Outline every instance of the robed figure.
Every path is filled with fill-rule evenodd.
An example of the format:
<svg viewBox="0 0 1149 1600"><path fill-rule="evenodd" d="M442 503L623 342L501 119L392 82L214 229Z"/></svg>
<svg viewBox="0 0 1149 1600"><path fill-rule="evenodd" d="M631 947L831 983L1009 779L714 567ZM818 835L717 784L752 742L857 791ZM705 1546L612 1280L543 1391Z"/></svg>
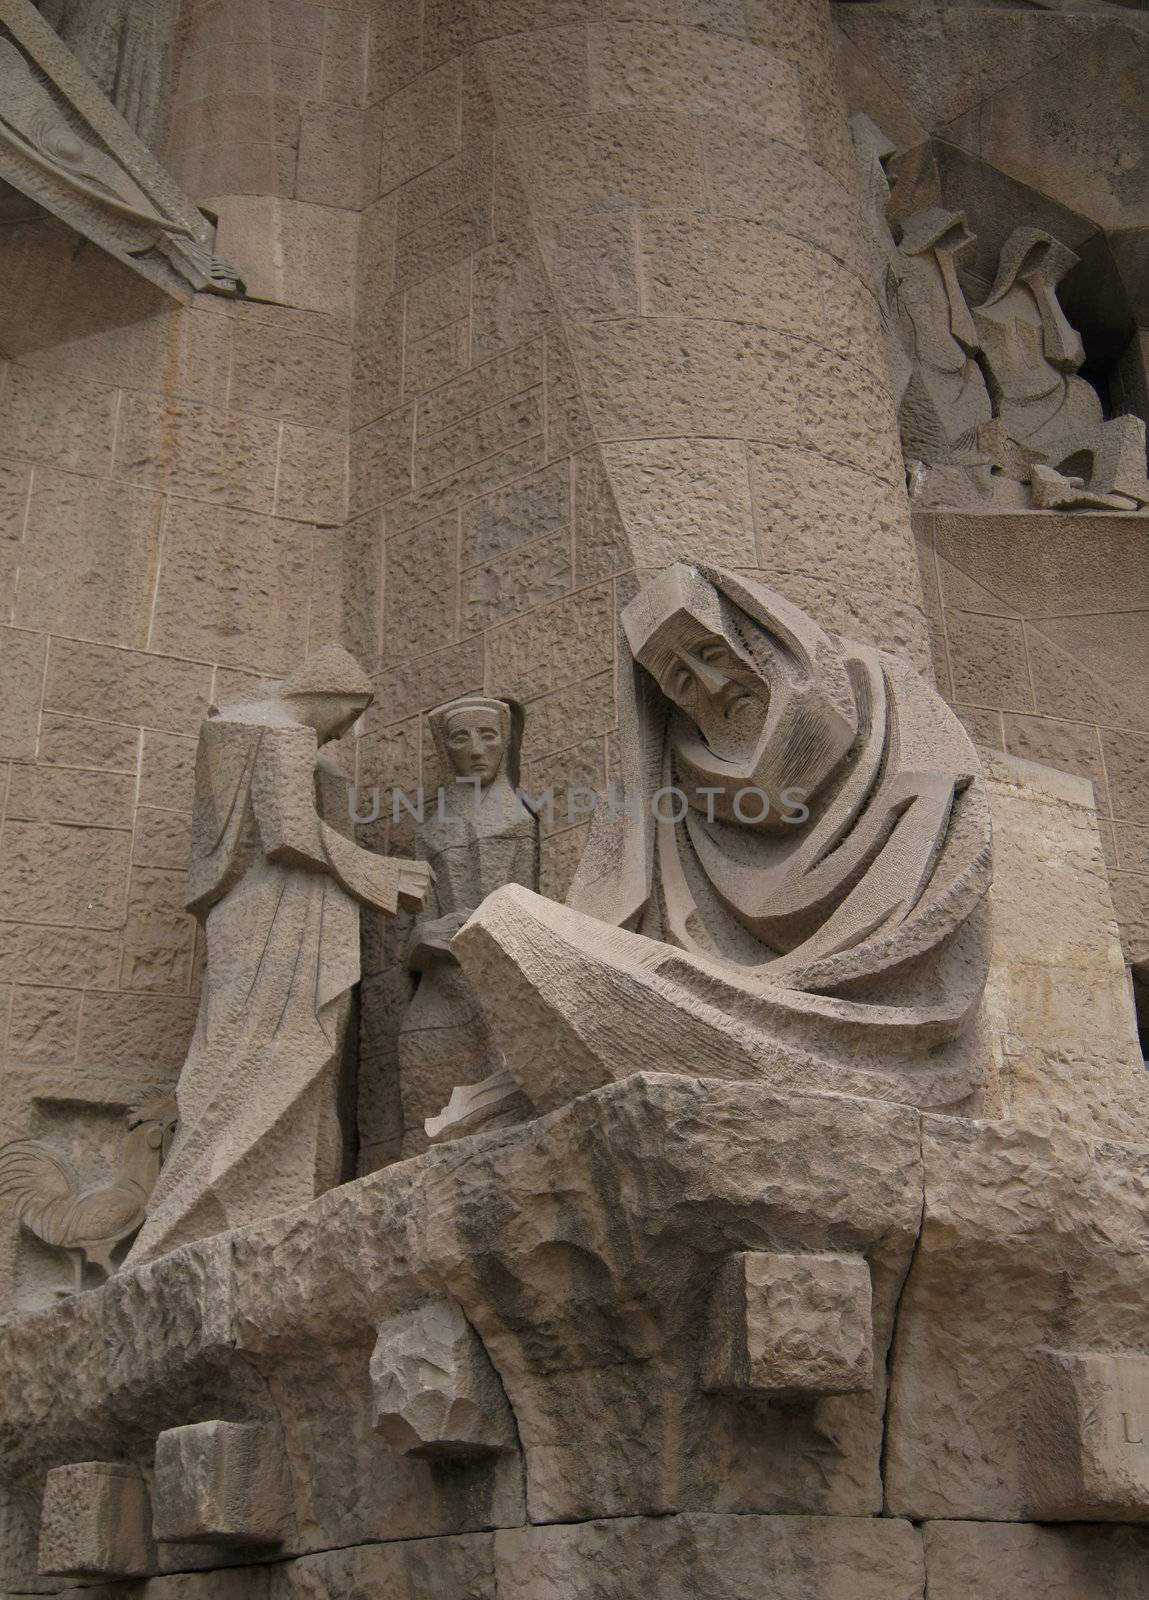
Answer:
<svg viewBox="0 0 1149 1600"><path fill-rule="evenodd" d="M359 977L359 904L390 914L420 905L431 875L425 863L376 856L353 843L346 781L320 747L346 733L373 698L369 681L347 652L330 645L316 652L266 699L212 708L200 732L187 906L205 927L207 962L195 1034L177 1085L179 1128L128 1262L144 1261L181 1244L303 1204L346 1176L342 1072L352 990Z"/></svg>
<svg viewBox="0 0 1149 1600"><path fill-rule="evenodd" d="M517 790L523 719L521 709L510 701L468 695L433 709L427 717L443 782L434 796L424 796L423 815L416 832L416 850L433 869L434 881L412 930L407 963L417 985L402 1022L398 1044L405 1154L425 1147L425 1120L441 1111L453 1089L482 1081L501 1066L501 1055L494 1042L481 1005L450 946L454 936L489 892L511 883L537 890L539 880L539 820Z"/></svg>
<svg viewBox="0 0 1149 1600"><path fill-rule="evenodd" d="M619 669L620 776L599 808L565 909L510 888L490 897L454 941L456 952L488 1006L512 1075L537 1111L548 1110L599 1084L641 1069L748 1078L938 1107L970 1104L985 1067L974 1027L988 966L989 810L977 756L960 722L936 691L895 656L829 633L779 594L725 570L676 565L649 583L623 611Z"/></svg>

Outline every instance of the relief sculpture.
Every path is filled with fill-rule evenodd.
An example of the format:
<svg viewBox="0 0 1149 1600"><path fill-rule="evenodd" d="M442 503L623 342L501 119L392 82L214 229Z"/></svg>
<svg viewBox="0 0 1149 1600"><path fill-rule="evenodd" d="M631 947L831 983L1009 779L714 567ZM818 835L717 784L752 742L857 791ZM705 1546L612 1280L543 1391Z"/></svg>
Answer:
<svg viewBox="0 0 1149 1600"><path fill-rule="evenodd" d="M620 683L622 780L599 809L565 909L517 887L490 896L455 940L454 948L479 992L518 1089L541 1111L626 1070L692 1070L823 1087L934 1106L960 1103L977 1087L979 1054L969 1035L986 976L990 825L978 758L958 720L930 686L892 655L828 634L780 595L726 571L678 564L653 581L624 609Z"/></svg>
<svg viewBox="0 0 1149 1600"><path fill-rule="evenodd" d="M359 977L359 904L390 914L420 905L431 877L426 864L378 856L352 843L346 781L320 747L347 732L373 698L369 679L341 648L327 645L305 661L267 699L214 708L200 730L187 906L205 926L207 965L196 1029L178 1084L179 1129L129 1260L146 1260L177 1245L291 1208L341 1181L348 1165L342 1114L347 1096L341 1073L352 991Z"/></svg>

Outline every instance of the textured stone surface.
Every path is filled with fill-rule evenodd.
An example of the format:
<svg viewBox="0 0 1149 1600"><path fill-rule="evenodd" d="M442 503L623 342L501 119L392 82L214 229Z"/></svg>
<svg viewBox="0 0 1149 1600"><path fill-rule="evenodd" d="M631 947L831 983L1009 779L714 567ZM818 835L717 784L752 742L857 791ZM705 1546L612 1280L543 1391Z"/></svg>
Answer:
<svg viewBox="0 0 1149 1600"><path fill-rule="evenodd" d="M1146 1592L1146 1558L1149 1553L1149 1534L1142 1530L1082 1526L1044 1527L1029 1523L1011 1525L989 1522L938 1521L926 1523L923 1529L928 1594L938 1600L966 1600L972 1593L987 1600L1081 1600L1141 1600Z"/></svg>
<svg viewBox="0 0 1149 1600"><path fill-rule="evenodd" d="M754 1252L737 1255L725 1264L716 1281L709 1310L709 1332L702 1386L716 1392L787 1396L865 1392L873 1382L870 1282L867 1266L863 1258L788 1255Z"/></svg>
<svg viewBox="0 0 1149 1600"><path fill-rule="evenodd" d="M102 1577L130 1577L147 1573L152 1567L147 1491L141 1474L132 1465L94 1461L55 1468L47 1477L40 1528L39 1563L41 1573Z"/></svg>
<svg viewBox="0 0 1149 1600"><path fill-rule="evenodd" d="M380 1325L371 1363L374 1427L393 1451L444 1460L494 1454L516 1447L514 1423L501 1386L480 1341L459 1307L449 1300L431 1301L411 1312L387 1319Z"/></svg>
<svg viewBox="0 0 1149 1600"><path fill-rule="evenodd" d="M626 1600L638 1585L654 1584L667 1599L766 1600L791 1592L813 1600L828 1600L846 1589L861 1600L918 1600L923 1592L923 1564L917 1537L909 1523L880 1519L692 1515L653 1520L623 1519L564 1527L500 1531L494 1538L499 1589L510 1600L534 1600L541 1595L560 1595L576 1600Z"/></svg>
<svg viewBox="0 0 1149 1600"><path fill-rule="evenodd" d="M280 1544L291 1524L290 1489L278 1430L255 1424L209 1421L164 1431L157 1440L152 1494L155 1538L162 1543L200 1543L223 1546Z"/></svg>

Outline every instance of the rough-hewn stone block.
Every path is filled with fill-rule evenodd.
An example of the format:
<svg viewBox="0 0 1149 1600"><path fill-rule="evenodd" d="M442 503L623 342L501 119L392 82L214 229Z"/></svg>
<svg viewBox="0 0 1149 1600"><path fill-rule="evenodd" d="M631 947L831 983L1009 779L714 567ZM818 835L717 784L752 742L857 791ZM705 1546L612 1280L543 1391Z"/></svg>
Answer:
<svg viewBox="0 0 1149 1600"><path fill-rule="evenodd" d="M147 1492L141 1475L135 1466L109 1462L88 1462L54 1468L47 1474L40 1528L40 1570L43 1574L114 1578L141 1576L154 1569L150 1546Z"/></svg>

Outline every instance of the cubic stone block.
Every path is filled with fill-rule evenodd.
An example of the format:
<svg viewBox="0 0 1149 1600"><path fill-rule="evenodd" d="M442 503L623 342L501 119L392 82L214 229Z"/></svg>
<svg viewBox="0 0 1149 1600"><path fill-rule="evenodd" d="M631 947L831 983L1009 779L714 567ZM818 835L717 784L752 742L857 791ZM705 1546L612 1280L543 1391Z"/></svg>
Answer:
<svg viewBox="0 0 1149 1600"><path fill-rule="evenodd" d="M111 1462L86 1462L55 1467L47 1473L41 1513L38 1571L45 1576L128 1577L143 1576L153 1570L147 1492L139 1470L130 1464Z"/></svg>
<svg viewBox="0 0 1149 1600"><path fill-rule="evenodd" d="M1149 1521L1149 1357L1042 1350L1033 1357L1025 1415L1026 1467L1030 1493L1030 1515L1040 1521Z"/></svg>
<svg viewBox="0 0 1149 1600"><path fill-rule="evenodd" d="M274 1426L216 1420L178 1427L159 1434L156 1446L154 1487L156 1539L162 1542L199 1543L228 1546L280 1544L292 1524L291 1493L285 1467L282 1439Z"/></svg>
<svg viewBox="0 0 1149 1600"><path fill-rule="evenodd" d="M854 1256L741 1252L730 1257L722 1268L711 1299L702 1380L704 1391L777 1397L855 1393L870 1390L873 1380L873 1361L870 1272L865 1259Z"/></svg>
<svg viewBox="0 0 1149 1600"><path fill-rule="evenodd" d="M478 1337L456 1302L441 1298L382 1322L370 1365L374 1399L374 1426L392 1449L401 1454L432 1457L477 1457L515 1448L517 1441L513 1418L501 1384Z"/></svg>

